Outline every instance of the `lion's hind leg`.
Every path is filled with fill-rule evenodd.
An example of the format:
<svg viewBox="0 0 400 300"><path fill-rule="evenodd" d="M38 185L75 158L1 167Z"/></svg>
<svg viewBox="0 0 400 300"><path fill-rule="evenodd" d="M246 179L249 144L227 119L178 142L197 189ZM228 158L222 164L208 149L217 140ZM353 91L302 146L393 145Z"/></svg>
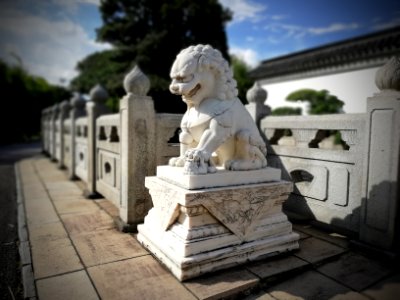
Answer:
<svg viewBox="0 0 400 300"><path fill-rule="evenodd" d="M265 156L261 150L258 145L253 145L251 142L251 134L249 130L242 130L236 134L235 139L235 157L225 163L225 169L232 170L251 170L260 169L266 167L267 163Z"/></svg>

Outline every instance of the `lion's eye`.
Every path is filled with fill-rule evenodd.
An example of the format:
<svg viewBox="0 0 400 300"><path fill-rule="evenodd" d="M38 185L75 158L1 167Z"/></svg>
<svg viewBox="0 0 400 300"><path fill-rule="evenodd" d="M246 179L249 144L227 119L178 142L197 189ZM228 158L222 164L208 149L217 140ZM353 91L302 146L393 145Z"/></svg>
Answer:
<svg viewBox="0 0 400 300"><path fill-rule="evenodd" d="M174 79L177 79L175 80L181 83L185 83L190 82L193 78L193 74L189 74L191 75L182 76L178 76Z"/></svg>

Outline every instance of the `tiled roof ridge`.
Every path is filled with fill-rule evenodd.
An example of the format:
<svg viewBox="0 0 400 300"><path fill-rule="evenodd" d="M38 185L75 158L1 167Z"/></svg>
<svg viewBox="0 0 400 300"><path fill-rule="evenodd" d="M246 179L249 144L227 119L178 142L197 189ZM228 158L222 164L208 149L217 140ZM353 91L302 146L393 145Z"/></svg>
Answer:
<svg viewBox="0 0 400 300"><path fill-rule="evenodd" d="M364 62L378 60L381 58L389 58L394 55L400 54L400 26L396 27L355 38L350 39L310 49L280 57L268 60L264 60L260 65L250 72L250 76L256 79L268 78L272 77L333 67L360 62Z"/></svg>

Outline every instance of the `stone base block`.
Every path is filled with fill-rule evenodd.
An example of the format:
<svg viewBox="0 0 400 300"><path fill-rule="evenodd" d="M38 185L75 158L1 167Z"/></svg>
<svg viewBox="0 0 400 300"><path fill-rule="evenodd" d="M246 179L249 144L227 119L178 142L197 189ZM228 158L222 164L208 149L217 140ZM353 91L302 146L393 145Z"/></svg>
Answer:
<svg viewBox="0 0 400 300"><path fill-rule="evenodd" d="M253 241L241 244L228 245L222 248L211 251L205 251L201 253L187 257L182 256L175 252L165 244L159 242L151 232L143 225L139 225L138 229L139 231L138 239L144 247L148 249L157 259L171 271L178 280L183 281L206 273L240 265L247 262L261 259L299 248L298 241L298 234L292 233ZM214 239L217 243L218 236Z"/></svg>
<svg viewBox="0 0 400 300"><path fill-rule="evenodd" d="M276 181L280 181L281 177L281 170L276 168L267 167L262 169L255 170L235 171L226 170L222 167L218 168L216 173L212 173L205 175L187 175L182 173L182 168L169 166L157 166L157 177L161 178L174 184L190 190L207 188L220 187L258 183Z"/></svg>
<svg viewBox="0 0 400 300"><path fill-rule="evenodd" d="M194 190L189 190L178 186L157 177L146 177L146 186L150 192L154 206L146 217L144 223L138 226L138 240L155 256L180 280L185 280L209 272L233 266L288 251L298 248L298 235L292 232L292 225L287 219L286 215L282 213L282 204L287 198L292 189L292 184L284 181Z"/></svg>

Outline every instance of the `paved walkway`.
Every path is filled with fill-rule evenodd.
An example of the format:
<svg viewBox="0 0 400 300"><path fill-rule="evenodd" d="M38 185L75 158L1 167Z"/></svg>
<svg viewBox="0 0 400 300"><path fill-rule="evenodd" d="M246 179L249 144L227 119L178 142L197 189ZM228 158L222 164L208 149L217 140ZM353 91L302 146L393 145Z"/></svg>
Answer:
<svg viewBox="0 0 400 300"><path fill-rule="evenodd" d="M400 272L393 263L373 259L349 249L348 242L343 236L322 232L305 225L295 225L295 229L301 235L300 250L292 254L262 261L208 275L182 283L178 281L151 256L135 239L135 235L120 233L114 227L112 217L117 214L116 208L107 199L91 200L84 199L79 184L67 180L67 176L46 158L33 158L19 162L17 166L20 191L25 208L26 220L29 237L21 237L23 271L25 276L26 296L35 297L33 286L29 286L29 274L33 275L33 279L39 299L114 299L218 299L222 298L247 299L400 299Z"/></svg>

